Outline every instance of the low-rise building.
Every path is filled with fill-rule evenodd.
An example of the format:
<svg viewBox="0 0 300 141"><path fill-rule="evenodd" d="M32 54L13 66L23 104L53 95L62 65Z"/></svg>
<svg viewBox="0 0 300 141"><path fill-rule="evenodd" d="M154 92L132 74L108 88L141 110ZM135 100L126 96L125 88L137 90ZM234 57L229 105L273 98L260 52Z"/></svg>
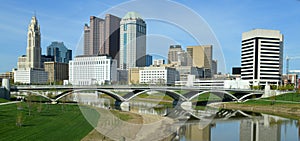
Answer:
<svg viewBox="0 0 300 141"><path fill-rule="evenodd" d="M48 73L41 69L36 69L28 68L26 69L19 69L14 72L14 83L31 84L43 84L47 83L48 79Z"/></svg>
<svg viewBox="0 0 300 141"><path fill-rule="evenodd" d="M188 81L176 81L175 84L177 86L189 86L198 87L202 89L250 89L250 82L247 80L235 79L237 80L204 80L206 79L201 80L197 79L195 81L193 77L190 77L194 75L190 75ZM191 82L192 81L194 82Z"/></svg>
<svg viewBox="0 0 300 141"><path fill-rule="evenodd" d="M140 80L140 70L141 70L145 69L142 67L136 67L128 69L128 84L130 85L139 84Z"/></svg>
<svg viewBox="0 0 300 141"><path fill-rule="evenodd" d="M188 80L188 76L190 75L194 75L196 79L204 78L204 70L205 69L196 67L188 66L178 66L174 68L176 68L176 69L179 73L180 77L180 81L186 81Z"/></svg>
<svg viewBox="0 0 300 141"><path fill-rule="evenodd" d="M74 60L69 62L69 82L73 85L99 85L106 84L117 81L117 64L116 60L112 59L112 58L105 55L100 56L96 56L84 55L82 56L78 56L74 58Z"/></svg>
<svg viewBox="0 0 300 141"><path fill-rule="evenodd" d="M69 76L68 77L69 73L69 65L67 63L53 62L46 62L44 63L45 71L48 72L48 82L62 82L64 80L68 80Z"/></svg>
<svg viewBox="0 0 300 141"><path fill-rule="evenodd" d="M117 69L117 78L118 84L125 85L123 84L128 84L128 70Z"/></svg>
<svg viewBox="0 0 300 141"><path fill-rule="evenodd" d="M157 59L153 61L153 66L159 66L165 64L165 60L163 59Z"/></svg>
<svg viewBox="0 0 300 141"><path fill-rule="evenodd" d="M139 80L140 84L155 84L170 85L174 85L176 80L177 82L179 79L179 75L178 70L177 72L175 68L163 67L144 67L144 69L143 70L139 70Z"/></svg>
<svg viewBox="0 0 300 141"><path fill-rule="evenodd" d="M5 78L8 79L13 80L14 79L14 75L13 71L9 71L11 72L7 72L0 74L0 78L1 80Z"/></svg>

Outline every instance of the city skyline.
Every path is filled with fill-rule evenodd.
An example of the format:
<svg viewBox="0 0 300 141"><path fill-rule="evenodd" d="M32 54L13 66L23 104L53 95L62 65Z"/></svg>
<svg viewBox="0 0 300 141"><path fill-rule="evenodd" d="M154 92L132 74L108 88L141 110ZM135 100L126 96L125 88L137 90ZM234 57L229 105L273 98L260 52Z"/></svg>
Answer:
<svg viewBox="0 0 300 141"><path fill-rule="evenodd" d="M78 41L82 35L82 28L85 23L88 23L88 17L92 15L99 16L97 15L105 14L105 10L125 1L101 1L85 2L85 5L79 2L62 2L58 9L68 5L70 7L64 7L63 12L54 8L56 2L28 2L34 4L30 4L20 1L5 1L1 7L1 11L0 18L2 22L0 28L1 33L6 33L0 35L2 40L0 46L11 48L0 53L3 58L7 58L8 61L1 63L6 67L1 67L0 72L10 71L12 68L16 68L17 57L25 53L24 49L26 46L26 33L28 23L34 12L32 11L37 11L37 17L41 26L42 41L41 46L44 55L47 46L53 41L62 41L75 52L73 56L80 55L76 53L76 48ZM254 28L262 28L280 30L285 36L284 55L295 56L300 53L297 49L297 32L299 28L299 22L295 19L300 13L298 6L299 2L295 1L276 1L271 4L264 2L251 3L250 1L245 1L237 3L233 1L220 2L219 7L211 2L197 2L175 1L192 9L198 14L210 25L221 45L226 63L226 70L221 72L230 73L231 67L240 66L241 40L241 34ZM183 48L190 45L198 45L189 38L185 36L179 38L181 32L174 30L172 38L181 44ZM154 33L163 27L159 28L146 20L149 28L148 33ZM157 48L163 47L164 56L167 56L169 45L160 45ZM296 64L296 60L290 62L290 70L297 69ZM116 15L121 17L124 15ZM6 18L8 17L16 17L14 18Z"/></svg>

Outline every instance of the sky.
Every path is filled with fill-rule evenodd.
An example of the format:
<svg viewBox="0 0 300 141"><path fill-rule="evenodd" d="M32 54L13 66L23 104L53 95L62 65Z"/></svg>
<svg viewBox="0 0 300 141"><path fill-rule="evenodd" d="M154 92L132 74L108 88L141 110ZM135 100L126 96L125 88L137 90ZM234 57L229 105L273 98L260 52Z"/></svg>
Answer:
<svg viewBox="0 0 300 141"><path fill-rule="evenodd" d="M170 44L181 44L184 49L188 46L193 45L197 45L212 44L214 49L213 58L218 60L218 70L224 73L231 73L231 68L235 66L240 66L241 42L242 33L254 29L259 28L280 30L284 37L284 56L300 56L299 42L300 20L300 0L276 0L272 1L250 0L228 0L224 1L216 0L176 0L172 1L160 0L138 0L134 1L110 0L77 0L71 1L45 0L41 1L35 0L0 0L0 55L1 59L0 64L0 73L9 71L17 66L17 58L22 55L26 54L27 30L31 18L35 12L41 28L41 40L42 53L45 54L46 48L53 41L63 41L68 48L73 50L73 56L81 55L83 27L85 23L89 23L89 16L93 15L103 18L105 14L110 13L120 17L124 16L126 12L133 11L140 13L147 23L147 53L157 56L167 57L168 48ZM300 70L299 60L290 60L290 70Z"/></svg>

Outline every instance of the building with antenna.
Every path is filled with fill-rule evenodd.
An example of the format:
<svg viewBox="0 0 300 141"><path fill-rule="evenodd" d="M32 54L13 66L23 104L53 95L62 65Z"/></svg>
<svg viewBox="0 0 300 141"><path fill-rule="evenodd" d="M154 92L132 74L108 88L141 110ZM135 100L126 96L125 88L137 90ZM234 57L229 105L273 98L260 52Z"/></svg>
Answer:
<svg viewBox="0 0 300 141"><path fill-rule="evenodd" d="M27 40L27 44L26 55L23 55L18 58L17 70L14 73L14 82L31 84L42 83L46 83L48 79L48 73L43 70L41 63L41 38L40 27L38 23L38 21L35 15L31 18L31 21L28 27Z"/></svg>

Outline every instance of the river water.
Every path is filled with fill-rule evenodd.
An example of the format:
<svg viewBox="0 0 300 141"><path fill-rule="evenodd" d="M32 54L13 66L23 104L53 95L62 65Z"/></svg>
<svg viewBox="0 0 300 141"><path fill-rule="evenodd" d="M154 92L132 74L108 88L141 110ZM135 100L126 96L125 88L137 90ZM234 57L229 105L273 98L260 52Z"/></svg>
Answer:
<svg viewBox="0 0 300 141"><path fill-rule="evenodd" d="M270 115L259 113L251 113L242 111L226 110L221 110L210 108L199 110L187 111L177 107L173 108L148 102L141 102L135 101L130 103L131 107L131 112L139 113L148 120L148 118L157 118L157 121L145 124L132 124L119 119L109 112L112 107L112 103L109 99L85 96L74 99L78 101L83 105L90 105L94 107L98 107L103 110L98 110L100 117L97 125L94 125L97 130L102 134L112 139L117 140L161 140L165 141L169 140L186 141L300 141L300 120L297 120ZM86 114L87 121L90 117Z"/></svg>

